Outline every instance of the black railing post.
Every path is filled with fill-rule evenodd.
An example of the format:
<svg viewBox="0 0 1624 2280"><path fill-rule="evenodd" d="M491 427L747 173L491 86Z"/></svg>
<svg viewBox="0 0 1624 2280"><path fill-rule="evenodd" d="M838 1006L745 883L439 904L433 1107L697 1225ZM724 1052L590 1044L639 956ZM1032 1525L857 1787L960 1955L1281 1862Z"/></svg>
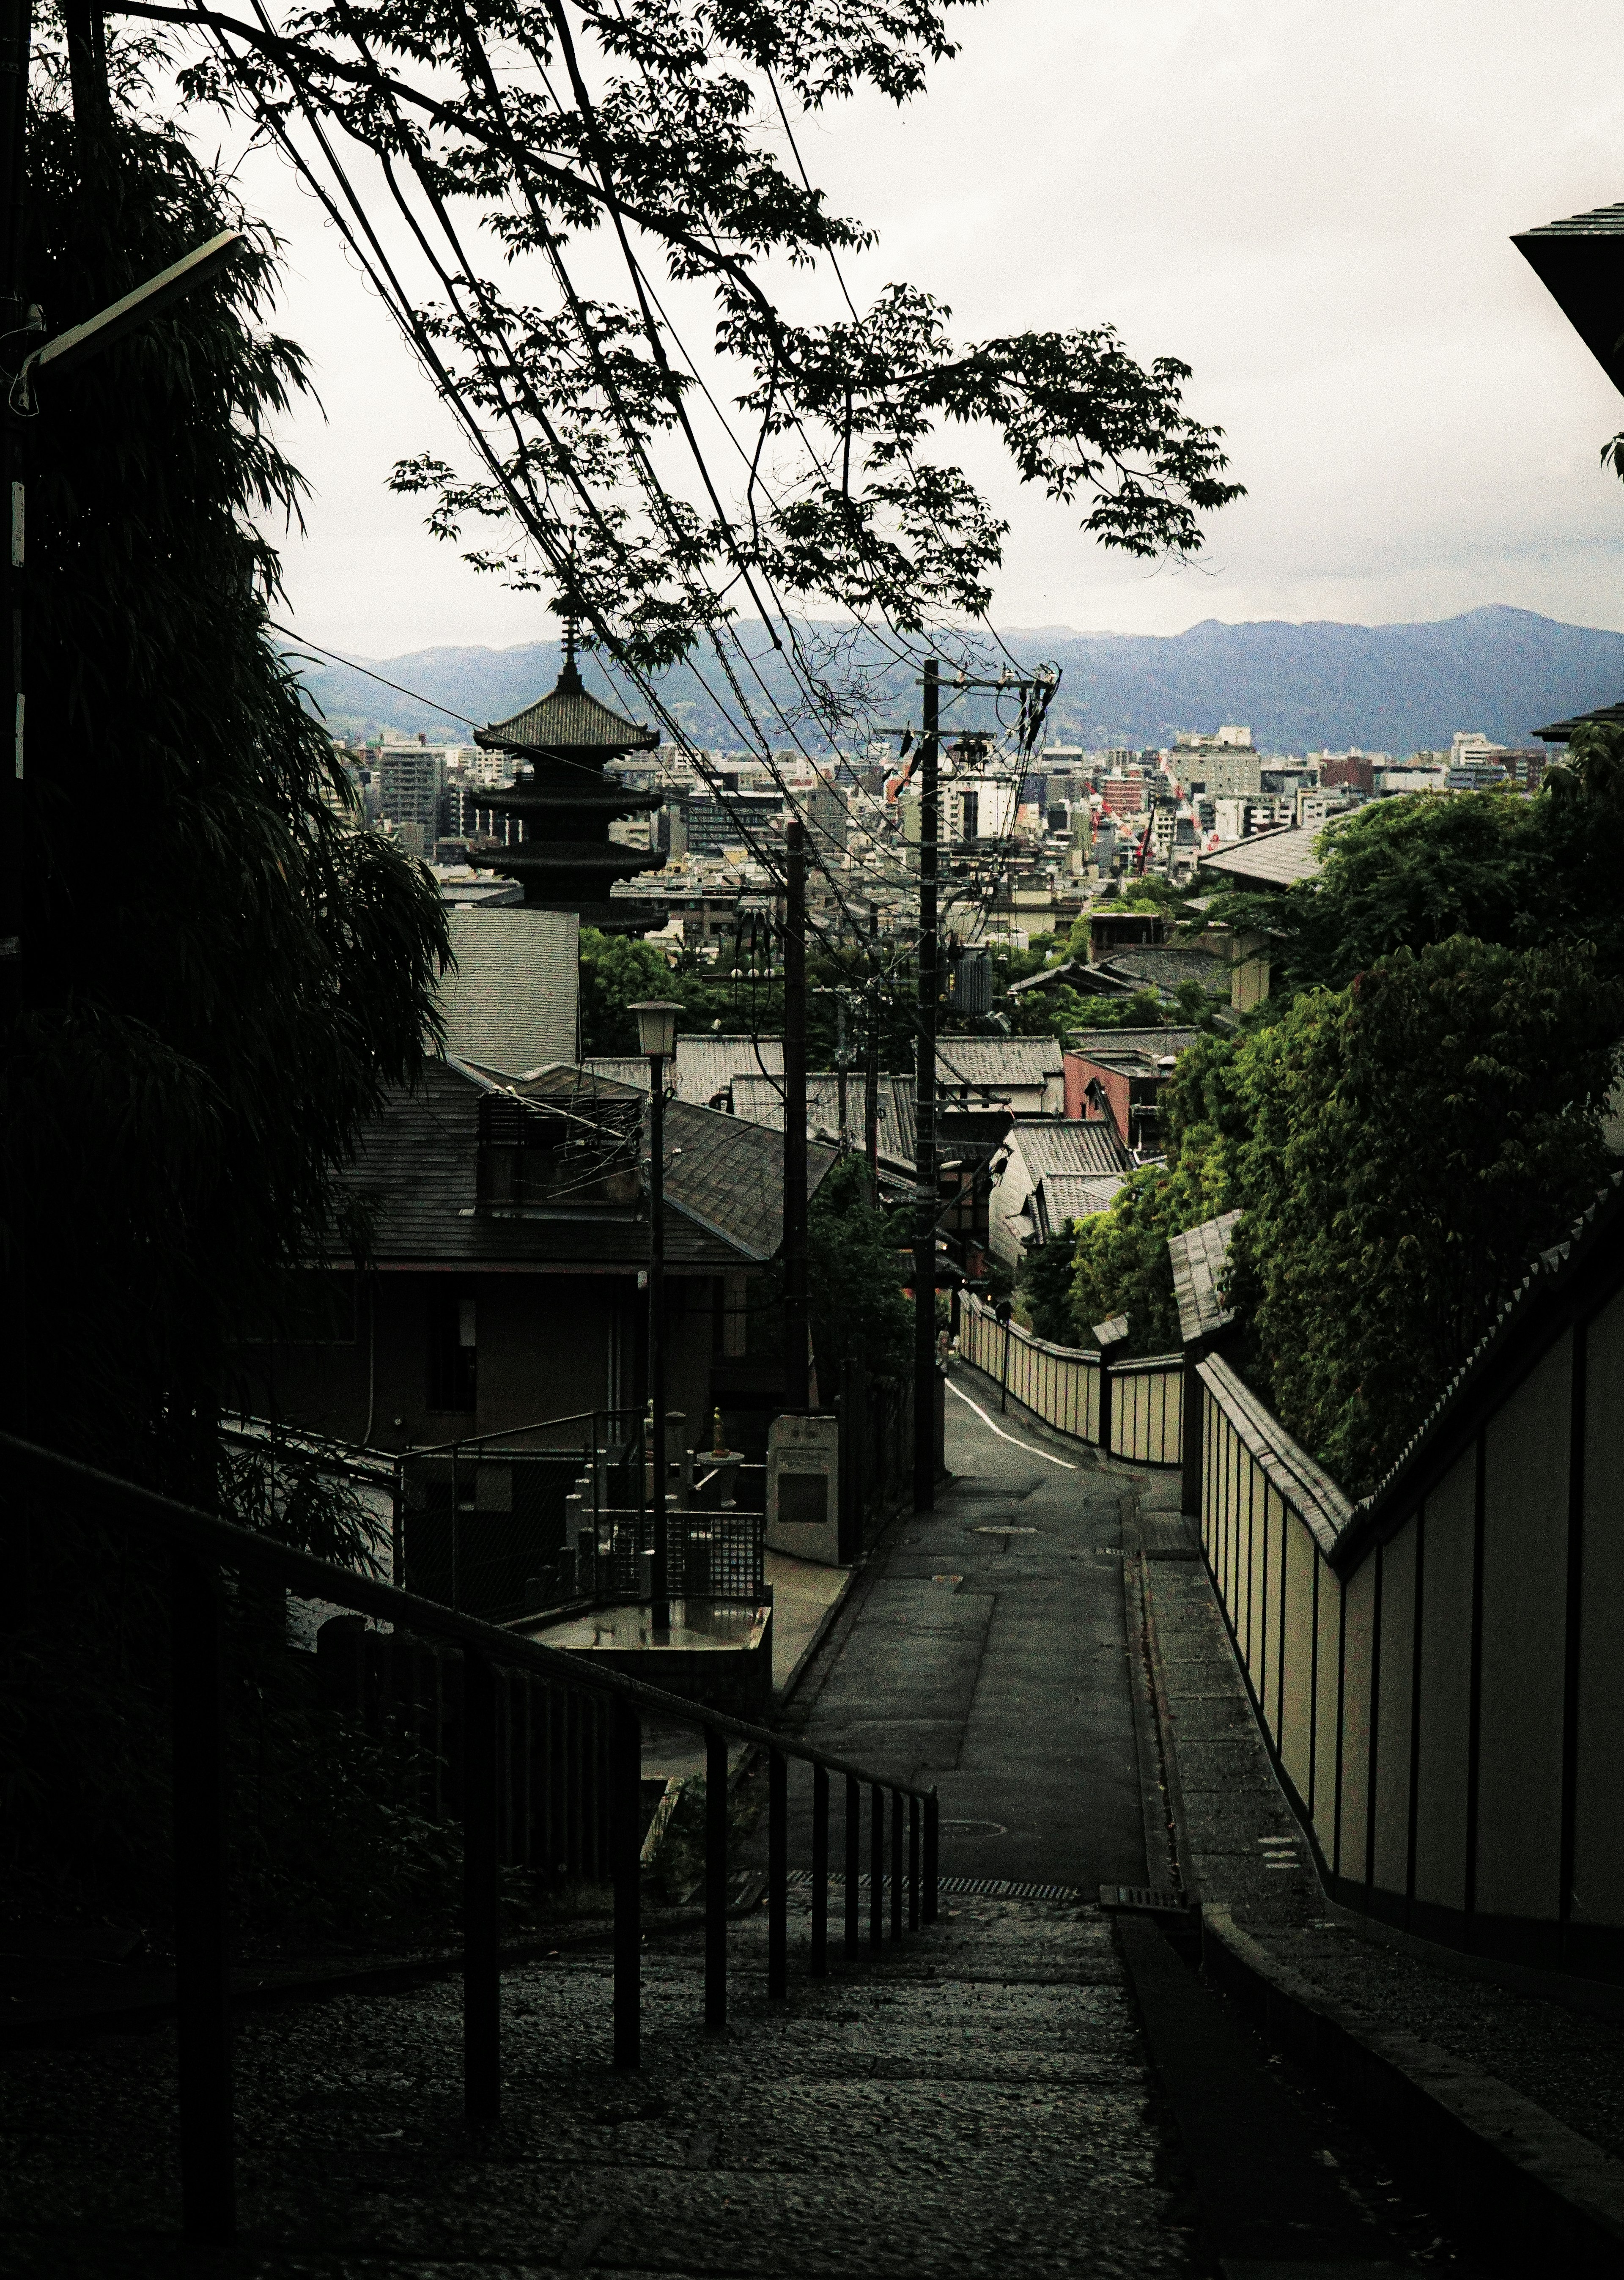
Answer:
<svg viewBox="0 0 1624 2280"><path fill-rule="evenodd" d="M706 1729L705 1898L705 2025L707 2032L720 2034L726 2031L727 2003L727 1919L728 1840L729 1834L727 1743L724 1733Z"/></svg>
<svg viewBox="0 0 1624 2280"><path fill-rule="evenodd" d="M222 1605L219 1577L214 1568L183 1550L173 1560L172 1611L173 1814L175 1888L176 1975L181 2158L184 2232L189 2241L215 2245L231 2242L235 2228L232 2065L227 2002Z"/></svg>
<svg viewBox="0 0 1624 2280"><path fill-rule="evenodd" d="M465 1648L462 1677L462 1762L465 2107L469 2122L493 2122L498 2118L500 2101L500 1993L496 1680L492 1666L483 1654Z"/></svg>
<svg viewBox="0 0 1624 2280"><path fill-rule="evenodd" d="M939 1800L934 1787L926 1796L924 1806L924 1871L921 1914L923 1922L927 1924L937 1921L939 1891Z"/></svg>
<svg viewBox="0 0 1624 2280"><path fill-rule="evenodd" d="M813 1976L827 1975L827 1924L829 1825L829 1783L827 1768L820 1763L813 1766L812 1906L809 1970Z"/></svg>
<svg viewBox="0 0 1624 2280"><path fill-rule="evenodd" d="M871 1786L870 1828L870 1945L877 1952L883 1938L884 1872L885 1861L884 1832L884 1791L879 1783Z"/></svg>
<svg viewBox="0 0 1624 2280"><path fill-rule="evenodd" d="M768 1923L768 1999L783 1999L787 1994L787 1763L781 1751L769 1752Z"/></svg>
<svg viewBox="0 0 1624 2280"><path fill-rule="evenodd" d="M641 1718L635 1701L617 1696L612 1708L611 1819L613 1898L613 2064L617 2069L635 2070L640 2064L640 2007L641 1750Z"/></svg>
<svg viewBox="0 0 1624 2280"><path fill-rule="evenodd" d="M890 1830L891 1837L890 1852L891 1886L890 1901L890 1931L894 1941L903 1937L904 1906L904 1802L901 1791L894 1790L891 1796Z"/></svg>
<svg viewBox="0 0 1624 2280"><path fill-rule="evenodd" d="M849 1774L845 1778L843 1945L846 1957L854 1960L859 1953L860 1818L861 1812L860 1786L857 1777Z"/></svg>
<svg viewBox="0 0 1624 2280"><path fill-rule="evenodd" d="M908 1928L911 1932L919 1930L920 1920L920 1799L917 1795L910 1795L908 1802L909 1834L908 1854Z"/></svg>

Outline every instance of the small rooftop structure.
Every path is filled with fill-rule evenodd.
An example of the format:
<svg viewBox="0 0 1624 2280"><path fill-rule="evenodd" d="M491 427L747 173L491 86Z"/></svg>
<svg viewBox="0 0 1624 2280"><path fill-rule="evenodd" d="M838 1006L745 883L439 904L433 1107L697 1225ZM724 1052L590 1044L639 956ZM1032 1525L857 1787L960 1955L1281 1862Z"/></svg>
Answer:
<svg viewBox="0 0 1624 2280"><path fill-rule="evenodd" d="M1213 1337L1235 1321L1235 1310L1225 1304L1223 1281L1230 1243L1241 1215L1238 1210L1224 1213L1168 1240L1180 1322L1181 1341L1187 1345Z"/></svg>

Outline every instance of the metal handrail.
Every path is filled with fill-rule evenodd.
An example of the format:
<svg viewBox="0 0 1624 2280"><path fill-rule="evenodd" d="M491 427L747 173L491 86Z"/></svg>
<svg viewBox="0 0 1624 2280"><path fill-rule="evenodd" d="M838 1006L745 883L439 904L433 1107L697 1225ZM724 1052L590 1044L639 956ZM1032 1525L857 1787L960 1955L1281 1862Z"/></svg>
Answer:
<svg viewBox="0 0 1624 2280"><path fill-rule="evenodd" d="M173 1811L176 1874L176 1989L182 2201L187 2238L219 2245L235 2238L226 1906L224 1614L219 1568L247 1569L299 1595L376 1616L463 1648L465 2104L471 2121L493 2122L500 2108L497 1666L612 1700L609 1812L613 1891L613 2055L617 2068L639 2066L642 1712L702 1730L706 1737L705 2028L720 2032L727 2018L727 1742L739 1741L766 1752L768 1773L768 1999L787 1997L787 1760L810 1764L813 1773L812 1880L809 1971L827 1974L830 1775L845 1786L844 1954L859 1957L860 1791L870 1790L870 1957L884 1938L885 1794L890 1793L891 1937L909 1930L937 1918L940 1813L936 1789L885 1778L797 1739L713 1709L269 1539L181 1501L3 1431L0 1451L24 1469L81 1490L169 1542L173 1549Z"/></svg>

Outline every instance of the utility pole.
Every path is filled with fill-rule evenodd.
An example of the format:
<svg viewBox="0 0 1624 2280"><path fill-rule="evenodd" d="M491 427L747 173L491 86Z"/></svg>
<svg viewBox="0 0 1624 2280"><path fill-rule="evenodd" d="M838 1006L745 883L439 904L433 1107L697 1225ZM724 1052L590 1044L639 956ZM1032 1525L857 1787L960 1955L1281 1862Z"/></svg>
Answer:
<svg viewBox="0 0 1624 2280"><path fill-rule="evenodd" d="M920 915L918 964L914 1262L915 1324L913 1505L917 1512L934 1510L935 1472L935 1225L936 1220L935 1109L936 1070L939 666L934 656L925 661L920 771Z"/></svg>
<svg viewBox="0 0 1624 2280"><path fill-rule="evenodd" d="M7 1032L21 1013L21 933L23 724L23 419L10 394L0 410L0 477L10 536L5 632L10 662L9 753L0 746L0 874L4 882L0 907L0 1010ZM27 320L19 271L27 89L31 37L31 0L0 0L0 327L19 335Z"/></svg>
<svg viewBox="0 0 1624 2280"><path fill-rule="evenodd" d="M878 1089L880 1047L880 1011L881 1002L878 973L878 905L871 905L869 916L870 971L866 993L864 1135L869 1181L869 1200L872 1205L878 1202L878 1137L879 1118Z"/></svg>
<svg viewBox="0 0 1624 2280"><path fill-rule="evenodd" d="M804 1413L808 1398L806 1010L805 949L805 830L797 820L787 826L786 908L784 989L784 1151L783 1154L784 1404L790 1413Z"/></svg>

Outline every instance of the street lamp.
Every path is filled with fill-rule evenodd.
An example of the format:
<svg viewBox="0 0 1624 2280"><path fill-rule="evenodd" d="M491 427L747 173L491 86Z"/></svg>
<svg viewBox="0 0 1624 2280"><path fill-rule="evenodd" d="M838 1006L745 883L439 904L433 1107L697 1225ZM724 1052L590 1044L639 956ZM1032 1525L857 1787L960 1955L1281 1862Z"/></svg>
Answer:
<svg viewBox="0 0 1624 2280"><path fill-rule="evenodd" d="M650 1064L650 1095L648 1385L653 1421L651 1624L656 1632L669 1629L670 1614L666 1520L666 1475L663 1280L664 1253L664 1205L663 1184L665 1067L676 1054L676 1021L684 1008L670 1001L643 1001L629 1007L638 1021L639 1048Z"/></svg>

